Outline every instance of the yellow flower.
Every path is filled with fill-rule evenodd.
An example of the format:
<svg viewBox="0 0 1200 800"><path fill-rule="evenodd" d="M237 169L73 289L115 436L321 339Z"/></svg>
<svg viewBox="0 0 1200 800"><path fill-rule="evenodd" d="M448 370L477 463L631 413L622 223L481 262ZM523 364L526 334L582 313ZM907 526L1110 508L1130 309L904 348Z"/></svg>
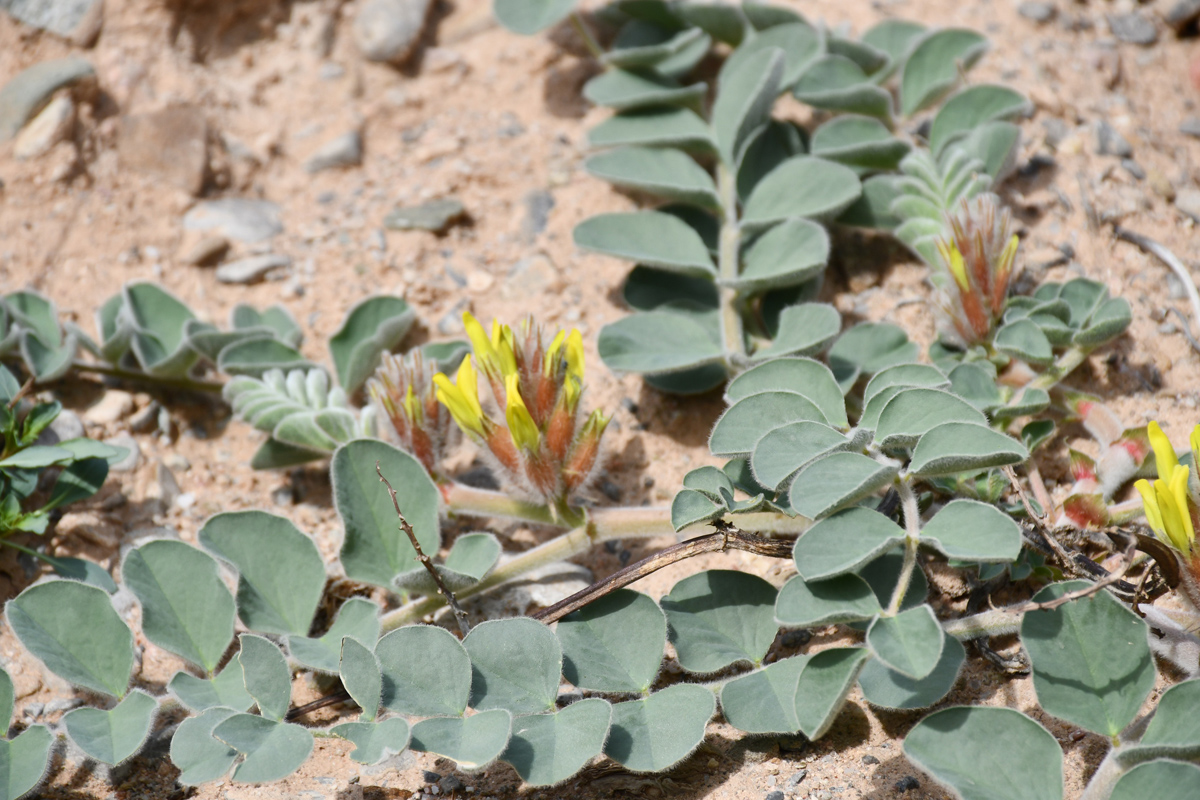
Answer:
<svg viewBox="0 0 1200 800"><path fill-rule="evenodd" d="M478 395L477 376L470 358L464 358L459 368L456 378L456 383L451 383L445 374L439 373L432 378L437 388L437 399L446 406L458 425L465 430L480 436L484 435L484 418Z"/></svg>
<svg viewBox="0 0 1200 800"><path fill-rule="evenodd" d="M540 433L529 412L520 394L518 382L519 378L515 372L506 377L506 397L507 401L506 418L513 440L521 449L528 451L535 451L538 447L540 439Z"/></svg>
<svg viewBox="0 0 1200 800"><path fill-rule="evenodd" d="M406 413L409 419L416 423L420 423L423 418L423 410L421 404L416 395L412 384L410 382L402 402Z"/></svg>
<svg viewBox="0 0 1200 800"><path fill-rule="evenodd" d="M566 340L566 353L568 368L568 375L573 377L582 384L584 374L584 353L581 333L577 329L573 329Z"/></svg>
<svg viewBox="0 0 1200 800"><path fill-rule="evenodd" d="M1158 479L1152 483L1144 479L1137 481L1135 485L1142 498L1146 519L1158 538L1184 555L1190 554L1195 538L1195 534L1188 494L1189 467L1180 465L1175 451L1157 422L1150 422L1147 428L1148 437L1155 454ZM1193 430L1190 438L1194 454L1200 441L1200 425Z"/></svg>
<svg viewBox="0 0 1200 800"><path fill-rule="evenodd" d="M546 350L543 365L543 374L548 377L555 374L558 363L558 356L566 339L566 332L560 329Z"/></svg>
<svg viewBox="0 0 1200 800"><path fill-rule="evenodd" d="M962 253L953 241L938 240L937 245L945 261L948 268L956 282L964 290L969 289L969 284L965 266L965 261Z"/></svg>
<svg viewBox="0 0 1200 800"><path fill-rule="evenodd" d="M1157 422L1152 420L1147 427L1148 437L1156 458L1156 466L1159 478L1165 480L1170 479L1179 463L1175 452L1168 439Z"/></svg>

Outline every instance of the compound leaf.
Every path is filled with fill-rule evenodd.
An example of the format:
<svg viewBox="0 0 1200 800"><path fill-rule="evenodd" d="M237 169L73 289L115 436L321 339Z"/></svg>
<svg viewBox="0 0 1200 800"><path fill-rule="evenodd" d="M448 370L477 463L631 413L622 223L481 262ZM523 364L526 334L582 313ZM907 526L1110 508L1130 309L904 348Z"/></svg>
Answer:
<svg viewBox="0 0 1200 800"><path fill-rule="evenodd" d="M676 216L659 211L641 211L602 214L588 218L575 227L573 234L575 244L581 248L656 267L686 274L703 275L715 275L716 271L707 247L696 230Z"/></svg>
<svg viewBox="0 0 1200 800"><path fill-rule="evenodd" d="M992 505L969 499L956 499L947 504L921 530L921 540L931 545L950 558L976 562L1012 562L1019 556L1021 547L1021 534L1019 526L1012 518Z"/></svg>
<svg viewBox="0 0 1200 800"><path fill-rule="evenodd" d="M818 580L852 572L893 547L904 539L904 530L884 515L863 507L852 507L836 513L818 522L797 540L793 553L798 572L807 580Z"/></svg>
<svg viewBox="0 0 1200 800"><path fill-rule="evenodd" d="M303 665L322 672L338 673L344 637L351 637L371 649L379 637L380 630L379 607L373 602L363 597L351 597L343 603L327 633L318 638L289 635L287 642L290 654Z"/></svg>
<svg viewBox="0 0 1200 800"><path fill-rule="evenodd" d="M246 690L243 672L238 654L234 656L219 674L208 680L201 679L181 670L174 674L167 687L180 701L185 707L198 712L217 707L224 707L238 711L246 711L254 704L254 700Z"/></svg>
<svg viewBox="0 0 1200 800"><path fill-rule="evenodd" d="M238 756L238 751L213 736L214 729L220 724L238 713L230 708L217 707L206 710L194 717L189 717L182 722L171 739L170 750L171 762L182 771L177 780L181 785L192 786L223 778L232 767Z"/></svg>
<svg viewBox="0 0 1200 800"><path fill-rule="evenodd" d="M780 589L775 606L775 619L780 625L792 627L812 627L870 619L881 612L881 607L870 586L856 574L845 574L822 580L806 581L800 576L793 577Z"/></svg>
<svg viewBox="0 0 1200 800"><path fill-rule="evenodd" d="M284 654L274 643L263 637L251 634L241 634L239 638L241 649L239 654L246 690L256 702L263 716L277 721L282 719L288 710L291 693L291 674Z"/></svg>
<svg viewBox="0 0 1200 800"><path fill-rule="evenodd" d="M811 657L802 655L778 661L762 669L726 682L720 690L720 700L723 713L728 723L738 729L752 734L767 733L788 733L799 731L799 722L796 715L796 688L802 671Z"/></svg>
<svg viewBox="0 0 1200 800"><path fill-rule="evenodd" d="M233 780L240 783L266 783L281 780L299 769L308 758L314 746L313 736L305 727L249 714L236 714L215 725L212 736L241 753L245 757L234 771Z"/></svg>
<svg viewBox="0 0 1200 800"><path fill-rule="evenodd" d="M415 625L399 628L381 638L374 649L379 660L382 678L382 703L386 708L404 714L419 716L460 715L466 710L471 690L472 674L470 659L462 644L447 630L429 625Z"/></svg>
<svg viewBox="0 0 1200 800"><path fill-rule="evenodd" d="M365 721L349 722L334 726L329 731L355 744L355 750L350 753L351 759L359 763L368 765L377 763L390 755L402 752L408 745L411 733L408 722L401 717L392 717L379 722Z"/></svg>
<svg viewBox="0 0 1200 800"><path fill-rule="evenodd" d="M941 656L933 670L924 679L915 680L889 668L877 659L869 659L858 678L864 697L872 705L888 709L907 710L930 707L948 694L956 681L961 667L965 660L965 648L956 638L946 636Z"/></svg>
<svg viewBox="0 0 1200 800"><path fill-rule="evenodd" d="M932 610L928 605L923 604L893 616L882 616L875 619L867 631L866 642L875 656L887 667L917 681L925 679L939 663L944 645L945 636Z"/></svg>

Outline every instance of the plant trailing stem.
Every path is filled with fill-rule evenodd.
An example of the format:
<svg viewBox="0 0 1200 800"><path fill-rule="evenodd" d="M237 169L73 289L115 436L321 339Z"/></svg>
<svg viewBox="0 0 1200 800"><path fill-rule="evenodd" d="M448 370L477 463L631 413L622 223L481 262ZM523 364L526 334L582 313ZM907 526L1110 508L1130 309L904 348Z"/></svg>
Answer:
<svg viewBox="0 0 1200 800"><path fill-rule="evenodd" d="M736 177L734 171L721 161L717 168L718 190L722 208L722 222L719 238L718 267L720 281L736 281L739 274L741 235L738 214ZM718 285L722 340L726 361L730 367L740 368L747 362L742 318L738 306L737 290L728 285Z"/></svg>
<svg viewBox="0 0 1200 800"><path fill-rule="evenodd" d="M918 500L909 480L905 477L897 482L896 487L901 500L901 509L904 517L906 534L905 539L905 547L901 571L886 613L890 617L898 614L909 586L916 563L919 543L920 524Z"/></svg>
<svg viewBox="0 0 1200 800"><path fill-rule="evenodd" d="M552 509L548 506L517 500L502 492L476 488L455 482L449 482L441 485L441 491L450 513L479 517L490 517L517 520L530 523L565 528L574 527L565 521L562 516L556 517Z"/></svg>
<svg viewBox="0 0 1200 800"><path fill-rule="evenodd" d="M1027 387L1049 390L1055 386L1076 368L1081 365L1088 355L1090 350L1074 346L1069 349L1045 372L1039 375L1027 384Z"/></svg>
<svg viewBox="0 0 1200 800"><path fill-rule="evenodd" d="M944 622L942 627L945 634L963 641L1012 634L1019 630L1023 614L1014 612L1020 608L1015 606L1010 608L990 609L981 613Z"/></svg>
<svg viewBox="0 0 1200 800"><path fill-rule="evenodd" d="M674 535L675 531L669 521L669 514L660 509L617 508L594 511L587 523L520 554L498 567L480 582L460 590L456 596L460 600L485 592L501 584L518 578L544 566L580 555L604 541ZM800 534L811 524L807 519L766 512L738 515L740 528L765 535ZM445 600L437 595L431 595L411 602L384 615L382 619L384 632L417 622L446 605Z"/></svg>
<svg viewBox="0 0 1200 800"><path fill-rule="evenodd" d="M92 362L75 361L72 365L73 369L84 372L91 372L124 380L149 383L175 389L199 392L218 393L222 391L224 384L220 382L199 380L179 377L156 376L136 370L128 370Z"/></svg>

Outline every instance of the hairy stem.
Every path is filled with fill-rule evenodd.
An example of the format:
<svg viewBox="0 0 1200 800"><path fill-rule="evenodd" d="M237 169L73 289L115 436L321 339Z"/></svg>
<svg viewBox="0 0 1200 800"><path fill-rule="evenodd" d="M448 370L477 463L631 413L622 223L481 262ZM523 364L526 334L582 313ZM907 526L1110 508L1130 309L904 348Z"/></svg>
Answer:
<svg viewBox="0 0 1200 800"><path fill-rule="evenodd" d="M1081 365L1090 353L1090 349L1085 349L1074 345L1064 353L1046 372L1042 373L1028 383L1027 387L1048 390L1055 386L1076 368Z"/></svg>
<svg viewBox="0 0 1200 800"><path fill-rule="evenodd" d="M573 525L564 520L563 516L556 517L554 510L547 506L515 499L502 492L475 488L454 481L441 485L441 491L450 513L469 516L502 518L555 527L568 528L581 524L581 520Z"/></svg>
<svg viewBox="0 0 1200 800"><path fill-rule="evenodd" d="M1007 608L992 609L971 616L945 621L942 626L945 634L964 641L986 637L1000 636L1016 633L1019 629L1023 614L1016 611L1017 607Z"/></svg>
<svg viewBox="0 0 1200 800"><path fill-rule="evenodd" d="M722 162L717 166L718 189L722 207L722 224L720 232L718 258L719 278L724 281L735 281L739 274L740 245L741 240L738 216L736 179L733 169ZM737 291L728 285L718 286L722 337L726 361L731 367L738 368L744 365L746 358L743 324L738 307Z"/></svg>
<svg viewBox="0 0 1200 800"><path fill-rule="evenodd" d="M895 616L899 612L912 577L916 562L919 543L920 525L919 511L917 498L908 478L903 478L897 482L896 487L901 500L901 507L904 518L906 531L904 557L900 574L886 613L889 616Z"/></svg>
<svg viewBox="0 0 1200 800"><path fill-rule="evenodd" d="M169 388L191 391L215 393L220 393L224 385L220 382L199 380L180 377L166 377L156 376L136 370L128 370L116 367L91 362L75 361L72 365L73 369L84 372L90 372L125 380L155 384Z"/></svg>

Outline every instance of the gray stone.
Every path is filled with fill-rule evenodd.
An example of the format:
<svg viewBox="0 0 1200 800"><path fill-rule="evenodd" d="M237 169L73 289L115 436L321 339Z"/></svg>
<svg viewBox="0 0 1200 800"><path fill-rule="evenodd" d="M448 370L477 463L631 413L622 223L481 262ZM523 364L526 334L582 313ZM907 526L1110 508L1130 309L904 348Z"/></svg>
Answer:
<svg viewBox="0 0 1200 800"><path fill-rule="evenodd" d="M437 324L437 328L440 333L447 336L455 335L463 333L465 329L462 320L462 312L469 307L467 299L462 299L443 315Z"/></svg>
<svg viewBox="0 0 1200 800"><path fill-rule="evenodd" d="M204 114L200 109L190 106L180 106L151 113L121 117L118 136L118 154L123 167L164 180L194 196L199 194L205 181L208 160L207 151L208 127Z"/></svg>
<svg viewBox="0 0 1200 800"><path fill-rule="evenodd" d="M42 62L24 70L7 82L0 90L0 142L8 141L51 100L51 96L59 89L95 79L95 71L87 60L72 57Z"/></svg>
<svg viewBox="0 0 1200 800"><path fill-rule="evenodd" d="M870 765L878 765L881 763L879 759L873 755L867 754L862 756L861 760L863 764Z"/></svg>
<svg viewBox="0 0 1200 800"><path fill-rule="evenodd" d="M542 253L519 260L511 269L501 287L501 293L505 298L522 297L529 297L545 291L553 292L561 288L561 279L552 261Z"/></svg>
<svg viewBox="0 0 1200 800"><path fill-rule="evenodd" d="M1058 118L1053 117L1043 120L1042 124L1045 131L1045 139L1047 144L1052 148L1056 148L1070 135L1071 130L1064 121Z"/></svg>
<svg viewBox="0 0 1200 800"><path fill-rule="evenodd" d="M27 125L18 134L14 143L13 153L15 157L22 160L37 157L46 153L69 136L75 124L75 105L69 96L59 96L54 99Z"/></svg>
<svg viewBox="0 0 1200 800"><path fill-rule="evenodd" d="M102 21L103 0L0 0L0 7L25 24L69 38L85 46L94 41Z"/></svg>
<svg viewBox="0 0 1200 800"><path fill-rule="evenodd" d="M807 769L801 769L788 779L787 785L789 788L793 788L799 785L807 776Z"/></svg>
<svg viewBox="0 0 1200 800"><path fill-rule="evenodd" d="M129 423L131 431L138 433L149 433L157 429L159 413L162 408L161 404L156 400L152 400L146 407L132 416Z"/></svg>
<svg viewBox="0 0 1200 800"><path fill-rule="evenodd" d="M525 131L518 118L510 112L504 112L500 118L501 124L497 131L498 138L514 138L522 135Z"/></svg>
<svg viewBox="0 0 1200 800"><path fill-rule="evenodd" d="M905 776L894 784L895 791L903 793L920 788L920 783L914 776L908 775L910 776Z"/></svg>
<svg viewBox="0 0 1200 800"><path fill-rule="evenodd" d="M84 436L85 432L83 422L75 412L68 410L63 410L50 425L48 430L56 436L58 441L66 441Z"/></svg>
<svg viewBox="0 0 1200 800"><path fill-rule="evenodd" d="M463 218L466 210L461 202L454 197L426 202L412 207L397 207L384 218L384 226L393 230L426 230L438 233L444 232L455 222Z"/></svg>
<svg viewBox="0 0 1200 800"><path fill-rule="evenodd" d="M1200 0L1178 0L1163 19L1177 34L1183 32L1189 25L1200 17Z"/></svg>
<svg viewBox="0 0 1200 800"><path fill-rule="evenodd" d="M198 203L184 216L183 225L186 230L199 231L212 231L238 241L252 243L268 239L282 232L281 209L277 204L267 201L238 198L226 198Z"/></svg>
<svg viewBox="0 0 1200 800"><path fill-rule="evenodd" d="M1127 158L1121 160L1121 166L1133 177L1138 180L1144 180L1147 174L1143 168L1134 160Z"/></svg>
<svg viewBox="0 0 1200 800"><path fill-rule="evenodd" d="M1123 42L1141 45L1150 45L1156 43L1158 36L1157 28L1151 19L1138 12L1108 15L1108 23L1113 36Z"/></svg>
<svg viewBox="0 0 1200 800"><path fill-rule="evenodd" d="M1057 15L1057 9L1052 3L1042 2L1024 2L1018 8L1019 15L1034 22L1043 23L1051 21Z"/></svg>
<svg viewBox="0 0 1200 800"><path fill-rule="evenodd" d="M353 27L354 36L360 52L370 61L400 64L410 57L424 29L427 15L433 0L368 0L360 8L354 20Z"/></svg>
<svg viewBox="0 0 1200 800"><path fill-rule="evenodd" d="M320 68L318 72L318 76L321 80L330 81L339 79L345 75L345 68L339 64L332 62L325 62Z"/></svg>
<svg viewBox="0 0 1200 800"><path fill-rule="evenodd" d="M311 174L327 169L353 167L361 165L363 157L362 135L357 131L351 131L328 142L316 151L305 164L305 171Z"/></svg>
<svg viewBox="0 0 1200 800"><path fill-rule="evenodd" d="M1174 203L1177 209L1200 223L1200 190L1189 188L1177 192Z"/></svg>
<svg viewBox="0 0 1200 800"><path fill-rule="evenodd" d="M292 260L289 256L278 254L266 254L242 259L222 265L216 269L216 277L221 283L238 284L247 284L256 282L264 278L268 272L274 269L291 266Z"/></svg>
<svg viewBox="0 0 1200 800"><path fill-rule="evenodd" d="M549 214L555 205L555 199L549 191L543 190L533 190L526 194L524 200L526 208L526 214L522 223L522 233L527 241L531 241L547 227Z"/></svg>
<svg viewBox="0 0 1200 800"><path fill-rule="evenodd" d="M1185 119L1183 123L1179 126L1179 131L1184 134L1190 136L1200 138L1200 117L1193 116Z"/></svg>
<svg viewBox="0 0 1200 800"><path fill-rule="evenodd" d="M776 790L768 792L765 796L765 800L785 800L785 795L782 791Z"/></svg>
<svg viewBox="0 0 1200 800"><path fill-rule="evenodd" d="M104 440L104 444L126 449L128 453L122 460L110 466L110 470L114 472L132 472L139 466L141 459L141 452L137 440L131 435L127 433L121 433Z"/></svg>
<svg viewBox="0 0 1200 800"><path fill-rule="evenodd" d="M185 264L193 266L210 266L219 262L230 249L230 241L223 236L208 236L203 238L188 251L181 260Z"/></svg>
<svg viewBox="0 0 1200 800"><path fill-rule="evenodd" d="M1133 153L1132 146L1122 135L1105 120L1100 120L1096 126L1096 149L1098 154L1116 156L1122 158L1129 158Z"/></svg>

